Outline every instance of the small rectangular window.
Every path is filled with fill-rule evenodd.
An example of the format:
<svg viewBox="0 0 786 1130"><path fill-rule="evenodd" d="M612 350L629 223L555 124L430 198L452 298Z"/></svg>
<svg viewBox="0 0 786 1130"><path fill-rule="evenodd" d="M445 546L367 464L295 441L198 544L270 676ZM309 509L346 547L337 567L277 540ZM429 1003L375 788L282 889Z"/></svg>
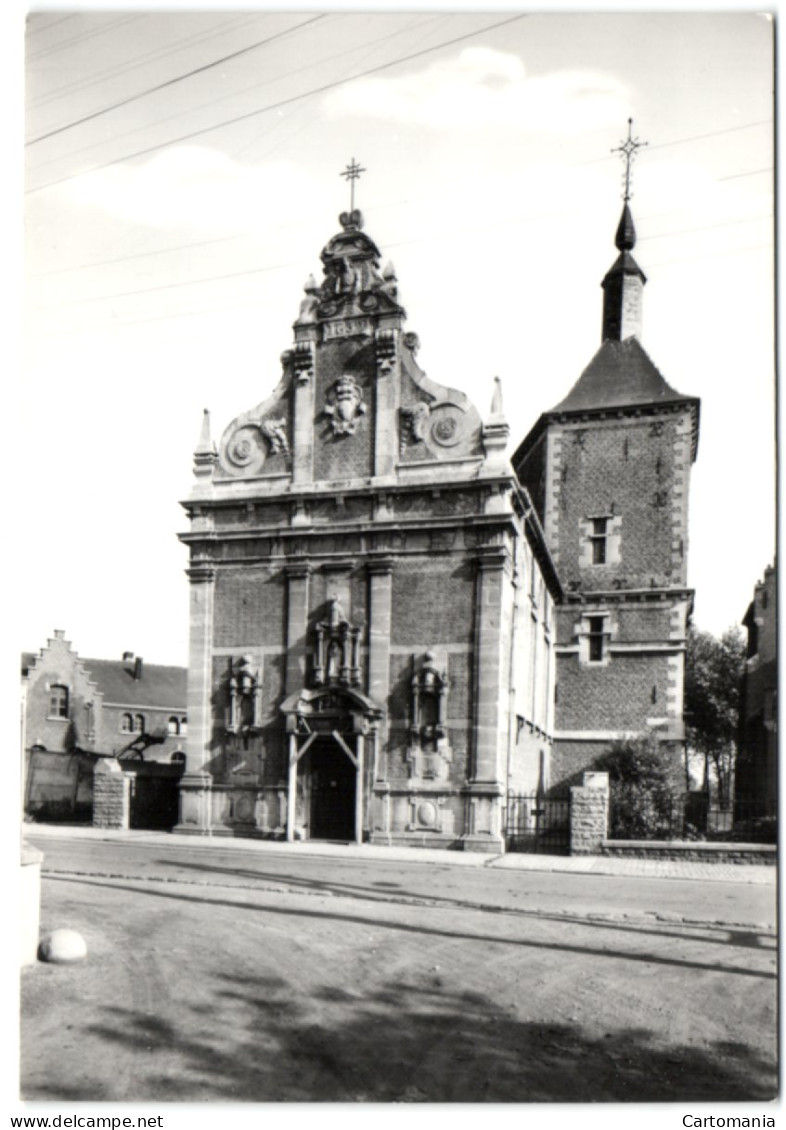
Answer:
<svg viewBox="0 0 786 1130"><path fill-rule="evenodd" d="M589 661L594 662L602 661L604 657L605 633L605 625L603 616L588 617Z"/></svg>
<svg viewBox="0 0 786 1130"><path fill-rule="evenodd" d="M67 718L69 713L68 708L69 695L67 686L55 685L50 688L50 705L49 716L56 718Z"/></svg>
<svg viewBox="0 0 786 1130"><path fill-rule="evenodd" d="M592 564L605 564L607 559L608 518L594 518L592 521L592 533L590 537L592 548Z"/></svg>

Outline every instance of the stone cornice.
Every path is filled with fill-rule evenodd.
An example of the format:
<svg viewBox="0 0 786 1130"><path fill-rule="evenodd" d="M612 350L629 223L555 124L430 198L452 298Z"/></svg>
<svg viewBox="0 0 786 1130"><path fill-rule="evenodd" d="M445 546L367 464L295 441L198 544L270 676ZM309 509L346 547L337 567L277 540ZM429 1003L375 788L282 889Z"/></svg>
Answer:
<svg viewBox="0 0 786 1130"><path fill-rule="evenodd" d="M680 587L676 588L663 587L645 589L631 590L622 589L579 592L566 592L563 601L563 606L570 605L587 605L633 603L664 603L678 599L685 600L692 603L695 593L693 589Z"/></svg>

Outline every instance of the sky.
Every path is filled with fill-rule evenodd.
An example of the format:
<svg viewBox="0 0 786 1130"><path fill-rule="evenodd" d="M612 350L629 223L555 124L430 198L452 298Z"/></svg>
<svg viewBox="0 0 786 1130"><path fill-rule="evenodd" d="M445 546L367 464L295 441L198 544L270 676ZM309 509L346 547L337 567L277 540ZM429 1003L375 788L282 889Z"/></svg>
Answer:
<svg viewBox="0 0 786 1130"><path fill-rule="evenodd" d="M12 448L23 546L15 619L19 649L38 650L57 627L83 656L118 657L128 649L156 663L187 663L188 555L176 536L188 527L180 502L192 488L192 454L207 407L216 441L230 421L273 391L308 275L321 277L319 255L350 201L342 171L354 157L366 169L355 188L367 231L396 268L401 299L421 343L418 361L433 379L465 391L485 416L499 375L514 449L540 415L563 398L600 346L602 279L617 255L613 240L622 204L621 144L632 116L634 135L646 143L634 161L632 208L638 234L635 256L646 275L642 343L670 385L702 400L700 442L691 484L689 582L696 590L694 623L717 634L741 619L775 548L775 488L772 18L752 12L525 12L512 10L330 11L73 9L49 6L26 21L24 243L18 288L22 305L21 377L14 395L21 442Z"/></svg>

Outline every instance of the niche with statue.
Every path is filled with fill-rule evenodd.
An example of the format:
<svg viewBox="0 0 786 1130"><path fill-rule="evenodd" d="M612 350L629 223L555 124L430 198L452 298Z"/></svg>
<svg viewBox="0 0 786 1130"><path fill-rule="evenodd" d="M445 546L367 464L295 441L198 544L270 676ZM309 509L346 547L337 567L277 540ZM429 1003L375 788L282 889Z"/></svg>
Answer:
<svg viewBox="0 0 786 1130"><path fill-rule="evenodd" d="M447 727L447 702L449 683L446 671L439 669L435 653L429 650L420 661L414 654L412 660L414 673L411 682L411 719L409 731L409 743L406 756L411 778L436 781L447 779L452 756Z"/></svg>

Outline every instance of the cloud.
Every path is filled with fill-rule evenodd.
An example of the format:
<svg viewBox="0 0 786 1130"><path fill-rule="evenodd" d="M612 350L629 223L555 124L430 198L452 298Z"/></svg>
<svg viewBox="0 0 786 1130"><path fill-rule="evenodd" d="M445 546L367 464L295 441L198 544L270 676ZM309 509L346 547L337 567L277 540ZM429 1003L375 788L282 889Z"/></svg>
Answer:
<svg viewBox="0 0 786 1130"><path fill-rule="evenodd" d="M314 188L308 176L295 166L282 162L247 167L214 150L197 146L178 146L158 154L143 164L114 166L87 174L68 184L67 194L78 205L97 207L109 215L146 226L163 229L189 229L219 233L269 229L271 215L289 213L293 206L307 208L313 204Z"/></svg>
<svg viewBox="0 0 786 1130"><path fill-rule="evenodd" d="M494 127L551 133L574 134L590 128L599 128L618 123L628 115L628 88L611 76L595 71L564 71L530 78L520 57L483 46L463 49L456 58L434 63L421 71L398 77L375 77L350 83L326 97L325 112L335 117L343 115L372 117L403 125L421 126L434 129Z"/></svg>

